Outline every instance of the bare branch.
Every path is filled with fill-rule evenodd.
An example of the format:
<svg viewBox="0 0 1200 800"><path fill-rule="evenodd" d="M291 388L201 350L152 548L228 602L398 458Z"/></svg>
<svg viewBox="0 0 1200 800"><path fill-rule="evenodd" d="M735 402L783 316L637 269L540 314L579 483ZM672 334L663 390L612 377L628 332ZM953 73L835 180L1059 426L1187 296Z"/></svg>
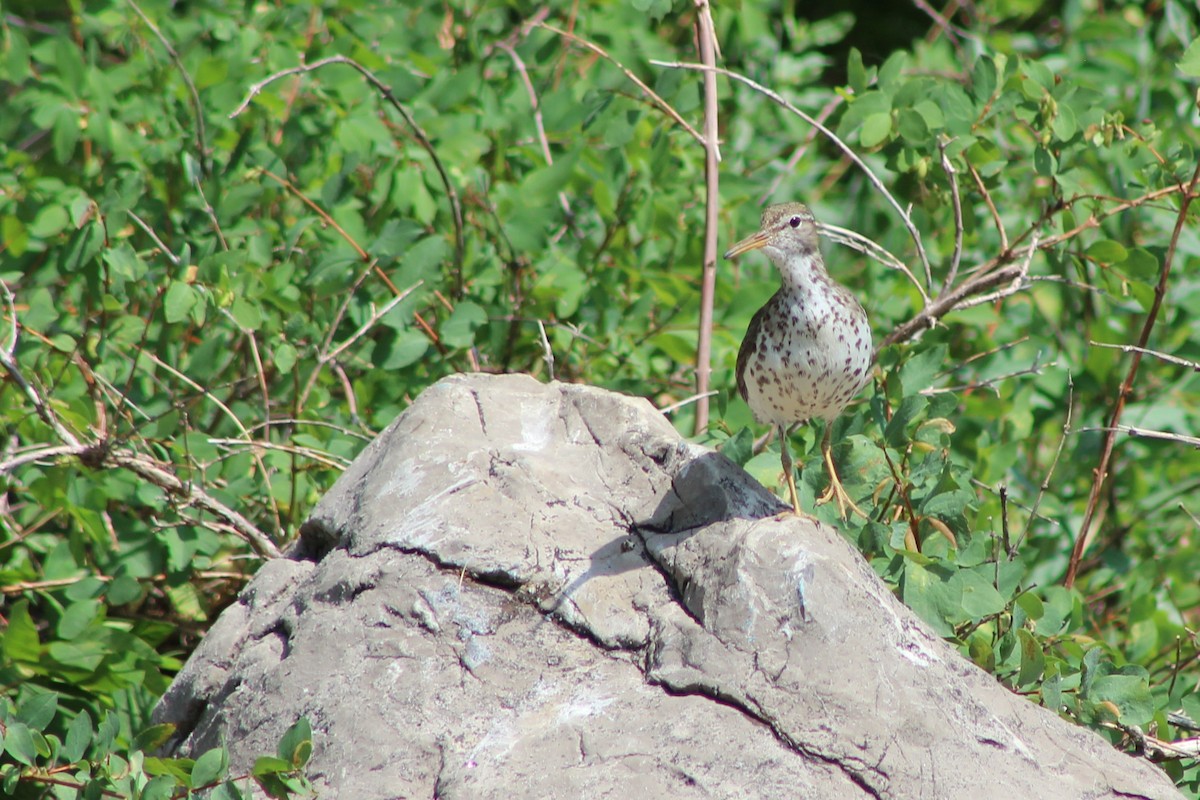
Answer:
<svg viewBox="0 0 1200 800"><path fill-rule="evenodd" d="M200 154L201 167L206 175L209 171L209 159L202 108L197 89L189 74L183 65L179 55L161 31L147 16L134 0L125 0L128 4L154 34L181 75L189 93L189 97L196 125L197 146Z"/></svg>
<svg viewBox="0 0 1200 800"><path fill-rule="evenodd" d="M242 515L206 493L193 482L181 480L167 465L130 450L114 449L107 451L104 464L128 469L161 489L171 496L214 516L254 548L259 555L265 558L276 558L282 555L271 539Z"/></svg>
<svg viewBox="0 0 1200 800"><path fill-rule="evenodd" d="M497 42L497 47L507 53L514 63L530 101L537 135L546 162L549 166L554 163L543 121L543 116L538 98L524 62L511 44L505 41ZM572 216L573 212L565 191L559 191L558 196L561 207L568 217Z"/></svg>
<svg viewBox="0 0 1200 800"><path fill-rule="evenodd" d="M613 64L625 74L628 79L638 86L651 102L687 131L699 144L705 145L705 138L698 132L668 103L656 93L630 70L597 45L574 34L547 24L543 22L538 22L537 26L565 38L590 50Z"/></svg>
<svg viewBox="0 0 1200 800"><path fill-rule="evenodd" d="M872 240L854 231L834 225L818 222L818 230L830 240L851 248L862 253L888 267L902 272L913 285L921 296L926 306L931 301L924 287L903 261Z"/></svg>
<svg viewBox="0 0 1200 800"><path fill-rule="evenodd" d="M1174 187L1183 192L1174 227L1154 291L1153 301L1144 321L1137 343L1138 350L1133 351L1129 369L1116 397L1108 423L1108 431L1097 467L1083 518L1073 546L1064 585L1069 588L1073 586L1084 550L1088 544L1090 528L1098 505L1102 488L1106 479L1120 420L1137 375L1144 349L1155 324L1165 296L1179 240L1185 225L1190 205L1197 195L1196 188L1200 181L1200 164L1197 165L1187 186Z"/></svg>
<svg viewBox="0 0 1200 800"><path fill-rule="evenodd" d="M673 413L687 405L705 398L715 396L719 394L717 390L708 391L704 396L696 394L659 409L660 413L667 415ZM766 436L769 436L774 430L773 426Z"/></svg>
<svg viewBox="0 0 1200 800"><path fill-rule="evenodd" d="M388 313L397 305L413 293L424 282L419 280L407 289L394 297L381 308L373 312L369 318L352 334L340 345L328 352L319 355L319 360L324 363L335 359L348 348L365 335Z"/></svg>
<svg viewBox="0 0 1200 800"><path fill-rule="evenodd" d="M938 141L938 145L942 167L946 174L950 186L954 218L955 229L954 246L950 267L943 281L941 291L945 292L956 280L962 256L964 228L962 206L956 171L945 151L950 140L941 135Z"/></svg>
<svg viewBox="0 0 1200 800"><path fill-rule="evenodd" d="M543 351L543 359L547 366L548 372L548 377L550 381L555 381L554 366L555 362L553 352L547 337L545 326L542 321L538 318L537 323L539 331L539 336Z"/></svg>
<svg viewBox="0 0 1200 800"><path fill-rule="evenodd" d="M924 270L928 287L932 290L932 273L930 263L920 234L907 211L896 199L879 178L853 149L823 124L772 90L738 73L719 67L697 64L651 60L651 64L666 68L714 72L746 85L759 92L821 132L861 169L871 183L896 210L912 237Z"/></svg>
<svg viewBox="0 0 1200 800"><path fill-rule="evenodd" d="M1126 353L1140 353L1144 355L1150 355L1165 362L1184 367L1193 371L1200 371L1200 363L1192 361L1158 351L1130 345L1112 344L1093 341L1089 341L1089 345L1103 348L1116 349Z"/></svg>
<svg viewBox="0 0 1200 800"><path fill-rule="evenodd" d="M402 118L432 161L444 186L451 208L455 229L455 273L456 291L460 295L464 289L462 271L465 250L464 227L461 205L457 192L435 148L424 131L408 111L395 96L391 89L369 70L354 60L344 56L336 55L307 64L279 71L252 85L244 101L229 115L230 119L236 118L245 110L257 95L273 82L287 76L306 73L334 64L344 64L355 69L383 96Z"/></svg>
<svg viewBox="0 0 1200 800"><path fill-rule="evenodd" d="M704 99L704 128L706 209L696 370L697 402L693 432L697 435L707 428L709 417L708 393L711 374L711 357L716 276L716 264L718 255L719 173L720 154L716 74L707 70L703 75ZM710 66L715 65L716 33L708 0L695 0L698 13L696 20L696 34L702 62Z"/></svg>

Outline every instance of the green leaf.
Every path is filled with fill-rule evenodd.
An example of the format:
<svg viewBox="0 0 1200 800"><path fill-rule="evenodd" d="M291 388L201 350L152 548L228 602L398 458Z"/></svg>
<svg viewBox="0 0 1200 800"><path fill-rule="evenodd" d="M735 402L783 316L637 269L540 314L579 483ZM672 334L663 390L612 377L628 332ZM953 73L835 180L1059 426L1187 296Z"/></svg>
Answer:
<svg viewBox="0 0 1200 800"><path fill-rule="evenodd" d="M408 329L380 336L372 354L372 360L379 368L389 370L401 369L420 361L428 351L430 342L426 335L416 330Z"/></svg>
<svg viewBox="0 0 1200 800"><path fill-rule="evenodd" d="M199 297L193 287L182 281L172 280L169 285L164 297L164 312L166 321L173 324L181 322L188 318L194 308L199 301Z"/></svg>
<svg viewBox="0 0 1200 800"><path fill-rule="evenodd" d="M943 343L919 351L901 367L899 375L902 391L905 396L912 395L929 388L933 385L934 376L945 369L947 365L947 347Z"/></svg>
<svg viewBox="0 0 1200 800"><path fill-rule="evenodd" d="M950 580L952 573L942 567L935 565L926 566L914 561L908 561L905 566L901 587L901 599L942 637L954 635L948 619L960 607L961 594L960 587Z"/></svg>
<svg viewBox="0 0 1200 800"><path fill-rule="evenodd" d="M484 309L477 304L469 301L463 301L458 304L451 315L440 328L443 343L450 347L459 348L467 348L474 345L476 329L488 322L487 315Z"/></svg>
<svg viewBox="0 0 1200 800"><path fill-rule="evenodd" d="M228 770L228 754L224 747L216 747L207 751L196 760L191 773L191 785L193 789L199 789L215 782L222 778Z"/></svg>
<svg viewBox="0 0 1200 800"><path fill-rule="evenodd" d="M142 587L136 579L127 575L122 575L115 578L109 585L105 596L111 606L119 606L134 602L142 597Z"/></svg>
<svg viewBox="0 0 1200 800"><path fill-rule="evenodd" d="M58 636L64 640L73 640L85 631L97 617L100 607L100 603L97 599L73 602L67 607L59 621L57 628Z"/></svg>
<svg viewBox="0 0 1200 800"><path fill-rule="evenodd" d="M26 700L19 706L16 718L23 722L35 731L43 731L53 719L57 710L58 702L58 695L52 692L34 695Z"/></svg>
<svg viewBox="0 0 1200 800"><path fill-rule="evenodd" d="M873 148L881 144L890 137L892 128L892 118L890 112L878 112L868 115L863 121L859 135L860 144L866 148Z"/></svg>
<svg viewBox="0 0 1200 800"><path fill-rule="evenodd" d="M1125 258L1121 263L1121 271L1131 279L1147 283L1155 283L1159 277L1160 265L1158 258L1150 251L1141 247L1135 247L1128 250Z"/></svg>
<svg viewBox="0 0 1200 800"><path fill-rule="evenodd" d="M28 611L30 601L22 599L13 604L8 616L8 626L0 640L0 644L6 657L16 662L37 663L41 656L41 647L36 627Z"/></svg>
<svg viewBox="0 0 1200 800"><path fill-rule="evenodd" d="M120 731L120 722L118 716L111 712L106 712L97 729L96 746L99 752L105 755L111 748L116 736Z"/></svg>
<svg viewBox="0 0 1200 800"><path fill-rule="evenodd" d="M164 723L148 727L137 734L133 743L133 749L148 752L156 751L169 740L176 730L176 725L169 723Z"/></svg>
<svg viewBox="0 0 1200 800"><path fill-rule="evenodd" d="M194 621L202 621L207 619L207 614L199 591L194 584L189 581L184 581L173 585L169 583L165 588L165 592L177 614L184 619Z"/></svg>
<svg viewBox="0 0 1200 800"><path fill-rule="evenodd" d="M531 170L521 182L518 193L524 203L528 206L548 208L552 206L557 193L562 190L571 176L577 159L572 155L558 158L553 164Z"/></svg>
<svg viewBox="0 0 1200 800"><path fill-rule="evenodd" d="M289 769L300 769L307 763L311 755L313 738L311 726L307 718L302 716L285 733L279 743L277 750L279 757L290 765Z"/></svg>
<svg viewBox="0 0 1200 800"><path fill-rule="evenodd" d="M46 648L47 654L56 662L61 665L89 672L95 671L110 653L110 642L94 639L82 638L73 642L53 641Z"/></svg>
<svg viewBox="0 0 1200 800"><path fill-rule="evenodd" d="M1037 621L1036 630L1037 634L1043 636L1052 636L1061 633L1068 624L1073 613L1076 597L1072 591L1059 586L1050 586L1045 589L1044 596L1044 615Z"/></svg>
<svg viewBox="0 0 1200 800"><path fill-rule="evenodd" d="M1200 694L1193 692L1183 697L1181 703L1184 714L1194 721L1200 722Z"/></svg>
<svg viewBox="0 0 1200 800"><path fill-rule="evenodd" d="M1042 618L1045 612L1045 608L1040 598L1031 591L1025 591L1016 598L1017 605L1020 606L1030 620L1036 622Z"/></svg>
<svg viewBox="0 0 1200 800"><path fill-rule="evenodd" d="M207 800L246 800L246 796L240 791L235 783L231 781L226 781L213 789L207 796Z"/></svg>
<svg viewBox="0 0 1200 800"><path fill-rule="evenodd" d="M1040 679L1045 666L1045 658L1041 646L1035 636L1023 628L1016 631L1021 647L1021 663L1016 682L1017 687L1029 686Z"/></svg>
<svg viewBox="0 0 1200 800"><path fill-rule="evenodd" d="M260 305L240 296L235 298L230 311L236 323L242 328L249 331L258 331L262 326L265 319Z"/></svg>
<svg viewBox="0 0 1200 800"><path fill-rule="evenodd" d="M972 569L960 569L955 574L955 580L960 584L962 596L961 607L963 612L973 619L980 619L1002 612L1006 606L1005 600L989 581Z"/></svg>
<svg viewBox="0 0 1200 800"><path fill-rule="evenodd" d="M1120 710L1119 721L1123 724L1141 726L1149 722L1154 717L1154 703L1146 677L1142 675L1115 674L1098 676L1092 681L1087 698L1094 703L1111 702Z"/></svg>
<svg viewBox="0 0 1200 800"><path fill-rule="evenodd" d="M864 64L861 52L857 48L852 46L847 59L847 68L848 84L857 95L861 95L869 87L869 76Z"/></svg>
<svg viewBox="0 0 1200 800"><path fill-rule="evenodd" d="M195 763L193 759L181 758L162 758L151 756L144 758L143 767L147 774L158 776L168 776L185 785L190 781L192 771Z"/></svg>
<svg viewBox="0 0 1200 800"><path fill-rule="evenodd" d="M1177 68L1185 75L1192 78L1200 78L1200 37L1191 42L1185 51L1182 57L1176 64Z"/></svg>
<svg viewBox="0 0 1200 800"><path fill-rule="evenodd" d="M928 143L931 138L930 130L923 116L914 109L910 108L902 108L899 112L897 124L897 129L901 137L909 144L913 146L920 146Z"/></svg>
<svg viewBox="0 0 1200 800"><path fill-rule="evenodd" d="M1042 701L1045 707L1057 713L1061 710L1063 704L1062 699L1061 677L1057 672L1047 678L1043 683L1041 689L1041 693Z"/></svg>
<svg viewBox="0 0 1200 800"><path fill-rule="evenodd" d="M449 258L451 250L444 236L436 235L423 238L405 251L402 261L402 274L397 285L407 286L419 280L436 283L440 275L441 265Z"/></svg>
<svg viewBox="0 0 1200 800"><path fill-rule="evenodd" d="M1057 159L1049 150L1044 147L1039 146L1034 149L1033 156L1033 161L1035 170L1039 176L1046 177L1052 177L1056 174L1058 167Z"/></svg>
<svg viewBox="0 0 1200 800"><path fill-rule="evenodd" d="M274 350L274 362L276 369L283 373L290 373L294 367L298 360L299 354L295 347L290 343L285 341L276 346Z"/></svg>
<svg viewBox="0 0 1200 800"><path fill-rule="evenodd" d="M740 466L744 466L753 455L754 436L752 429L744 427L738 430L736 434L728 439L720 445L719 450L732 461Z"/></svg>
<svg viewBox="0 0 1200 800"><path fill-rule="evenodd" d="M61 205L51 204L43 207L29 226L29 233L38 238L44 239L56 236L66 228L69 223L68 210Z"/></svg>
<svg viewBox="0 0 1200 800"><path fill-rule="evenodd" d="M139 793L139 800L171 800L176 796L177 782L173 777L159 776L149 780Z"/></svg>
<svg viewBox="0 0 1200 800"><path fill-rule="evenodd" d="M1098 262L1107 264L1118 263L1125 261L1129 253L1120 243L1110 240L1100 240L1091 244L1086 251L1088 257Z"/></svg>
<svg viewBox="0 0 1200 800"><path fill-rule="evenodd" d="M902 449L908 442L908 427L927 408L928 400L923 396L914 394L904 397L888 422L884 432L884 439L890 446Z"/></svg>
<svg viewBox="0 0 1200 800"><path fill-rule="evenodd" d="M17 761L28 766L35 765L37 754L31 731L25 723L13 720L8 723L4 738L4 750Z"/></svg>
<svg viewBox="0 0 1200 800"><path fill-rule="evenodd" d="M65 739L60 754L61 759L68 764L80 761L84 756L92 740L92 719L86 710L81 710L72 721L67 730Z"/></svg>
<svg viewBox="0 0 1200 800"><path fill-rule="evenodd" d="M252 774L259 777L276 774L282 772L288 772L292 770L292 765L290 761L283 758L270 756L261 756L256 759L252 768Z"/></svg>

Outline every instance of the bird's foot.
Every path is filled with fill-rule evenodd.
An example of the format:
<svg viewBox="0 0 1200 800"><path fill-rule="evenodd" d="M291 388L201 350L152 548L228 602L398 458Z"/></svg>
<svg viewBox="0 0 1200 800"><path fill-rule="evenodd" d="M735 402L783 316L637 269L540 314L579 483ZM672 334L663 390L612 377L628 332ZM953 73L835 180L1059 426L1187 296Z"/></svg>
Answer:
<svg viewBox="0 0 1200 800"><path fill-rule="evenodd" d="M852 510L865 520L869 519L868 515L858 507L846 492L836 474L832 472L832 479L829 487L816 501L816 505L822 505L835 499L839 509L839 513L842 520L848 520L848 510Z"/></svg>
<svg viewBox="0 0 1200 800"><path fill-rule="evenodd" d="M798 506L792 508L790 514L801 519L820 524L820 520L815 516L802 511ZM788 512L784 512L784 516L788 514Z"/></svg>

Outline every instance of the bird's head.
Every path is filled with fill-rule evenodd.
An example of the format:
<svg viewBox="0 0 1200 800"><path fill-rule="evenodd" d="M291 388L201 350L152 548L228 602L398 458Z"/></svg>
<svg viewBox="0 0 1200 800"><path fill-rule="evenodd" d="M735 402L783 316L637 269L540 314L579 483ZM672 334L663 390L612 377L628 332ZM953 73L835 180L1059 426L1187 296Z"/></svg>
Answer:
<svg viewBox="0 0 1200 800"><path fill-rule="evenodd" d="M761 249L777 264L797 258L807 258L818 252L818 234L815 219L808 207L800 203L793 202L769 206L762 212L759 231L739 241L725 252L724 257L728 259L752 250Z"/></svg>

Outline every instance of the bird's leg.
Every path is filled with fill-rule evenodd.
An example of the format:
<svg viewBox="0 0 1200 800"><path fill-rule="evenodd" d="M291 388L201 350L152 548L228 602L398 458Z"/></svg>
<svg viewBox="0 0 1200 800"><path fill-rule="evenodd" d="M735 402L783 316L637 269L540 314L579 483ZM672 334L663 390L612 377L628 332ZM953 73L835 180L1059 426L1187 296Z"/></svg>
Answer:
<svg viewBox="0 0 1200 800"><path fill-rule="evenodd" d="M778 428L780 443L782 468L785 474L794 514L805 516L800 510L793 468L793 463L790 455L789 440L787 426L780 424Z"/></svg>
<svg viewBox="0 0 1200 800"><path fill-rule="evenodd" d="M851 509L864 519L869 519L867 515L853 502L846 492L839 479L831 456L831 445L832 421L827 421L821 447L823 459L830 476L831 482L829 487L816 502L820 505L835 499L838 505L840 515L843 520L848 519L847 508Z"/></svg>

